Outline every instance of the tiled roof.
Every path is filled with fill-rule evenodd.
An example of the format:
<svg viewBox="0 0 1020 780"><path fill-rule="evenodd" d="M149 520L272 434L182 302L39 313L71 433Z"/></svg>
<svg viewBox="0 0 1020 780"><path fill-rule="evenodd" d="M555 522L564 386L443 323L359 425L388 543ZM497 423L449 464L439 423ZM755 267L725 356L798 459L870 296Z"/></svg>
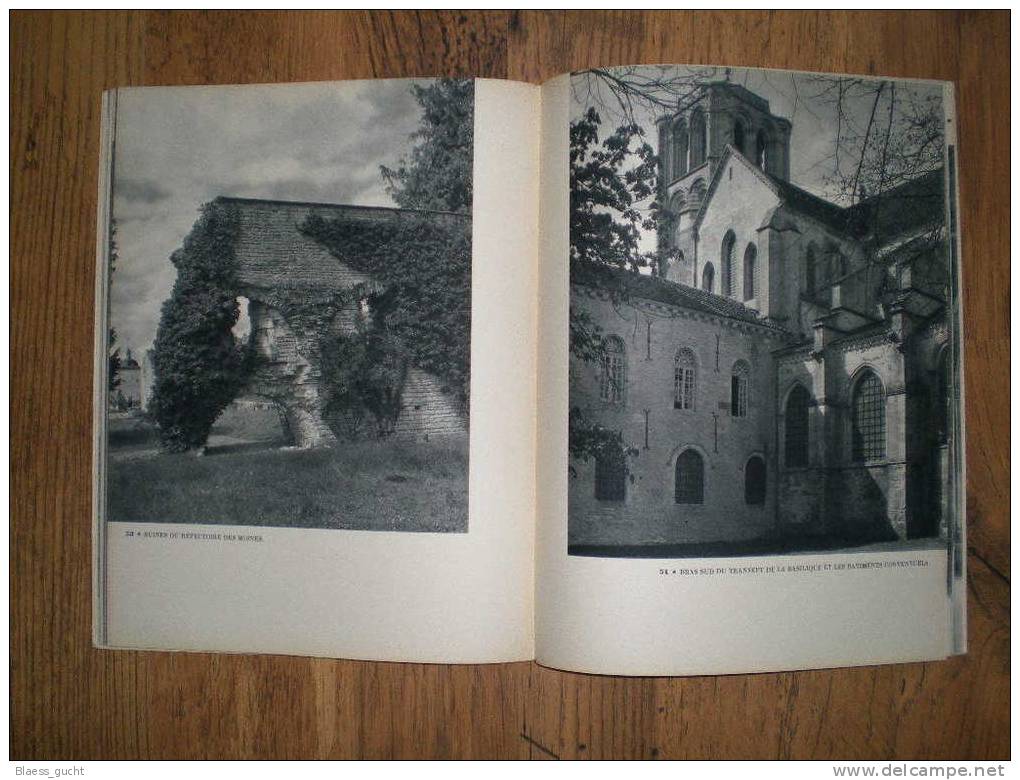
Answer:
<svg viewBox="0 0 1020 780"><path fill-rule="evenodd" d="M274 289L287 288L310 288L338 290L369 281L369 276L334 256L327 248L304 233L300 228L312 214L327 219L342 217L374 224L385 221L432 215L439 219L469 219L469 217L442 212L428 212L390 208L221 197L215 201L233 207L238 215L240 233L235 249L239 265L239 274L242 285Z"/></svg>
<svg viewBox="0 0 1020 780"><path fill-rule="evenodd" d="M848 209L856 222L867 226L868 233L877 237L881 244L921 230L945 220L944 170L940 167L891 189L880 195L868 198Z"/></svg>
<svg viewBox="0 0 1020 780"><path fill-rule="evenodd" d="M764 319L755 311L732 299L655 276L606 267L588 266L572 282L593 288L604 287L619 291L626 296L637 297L705 313L775 328L776 326Z"/></svg>
<svg viewBox="0 0 1020 780"><path fill-rule="evenodd" d="M732 146L727 145L726 155L737 158L774 191L785 206L797 212L813 218L835 232L858 239L878 238L880 245L935 223L944 215L943 168L928 172L886 191L880 195L869 197L847 209L813 194L785 180L763 171ZM720 162L697 218L699 222L715 192L718 180L725 166Z"/></svg>
<svg viewBox="0 0 1020 780"><path fill-rule="evenodd" d="M851 233L854 226L853 215L846 209L817 196L789 182L769 174L763 174L771 181L784 203L794 210L813 218L835 231L842 233Z"/></svg>

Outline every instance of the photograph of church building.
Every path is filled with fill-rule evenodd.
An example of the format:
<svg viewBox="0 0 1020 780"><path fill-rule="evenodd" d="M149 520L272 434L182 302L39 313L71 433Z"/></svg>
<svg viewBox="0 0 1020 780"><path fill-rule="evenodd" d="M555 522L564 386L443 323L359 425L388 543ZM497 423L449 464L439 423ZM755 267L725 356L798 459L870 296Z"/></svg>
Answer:
<svg viewBox="0 0 1020 780"><path fill-rule="evenodd" d="M601 348L583 351L572 331L570 376L571 436L569 543L572 554L605 555L741 554L856 548L945 539L953 532L954 434L957 388L952 325L951 264L940 92L893 82L856 82L860 106L836 105L829 122L855 122L868 131L843 150L837 133L829 147L796 132L796 127L745 81L782 98L795 93L816 137L827 130L822 99L810 106L811 87L825 98L838 93L814 78L787 73L786 91L754 72L728 71L713 78L692 77L672 108L654 115L656 199L662 206L646 268L615 267L572 256L571 331L584 329ZM790 174L799 139L853 187L849 196L833 201L798 186ZM909 149L922 102L938 148L926 157ZM879 161L869 170L849 154ZM801 155L798 166L812 173L812 160Z"/></svg>
<svg viewBox="0 0 1020 780"><path fill-rule="evenodd" d="M108 95L111 179L107 252L101 263L107 283L106 384L109 399L100 430L105 444L101 515L105 521L426 533L468 533L474 81L467 79L415 79L361 82L117 90Z"/></svg>

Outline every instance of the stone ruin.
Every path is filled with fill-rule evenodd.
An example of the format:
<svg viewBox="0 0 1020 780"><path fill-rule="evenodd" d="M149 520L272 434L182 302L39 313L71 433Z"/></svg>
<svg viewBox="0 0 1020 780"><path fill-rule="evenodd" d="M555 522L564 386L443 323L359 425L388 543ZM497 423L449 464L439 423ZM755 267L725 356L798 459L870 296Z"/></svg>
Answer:
<svg viewBox="0 0 1020 780"><path fill-rule="evenodd" d="M277 406L297 447L307 448L331 444L337 437L324 415L325 392L320 344L323 335L353 333L359 316L364 316L363 301L349 293L360 290L364 296L378 288L371 276L345 263L300 229L312 215L327 219L363 220L370 225L421 214L400 209L230 198L220 198L216 201L232 207L238 216L239 233L235 249L238 266L239 296L247 299L252 341L263 361L242 393L266 398ZM440 379L411 365L402 392L403 405L392 435L413 440L467 432L467 421L453 395L444 391ZM435 215L443 219L456 219L455 215Z"/></svg>

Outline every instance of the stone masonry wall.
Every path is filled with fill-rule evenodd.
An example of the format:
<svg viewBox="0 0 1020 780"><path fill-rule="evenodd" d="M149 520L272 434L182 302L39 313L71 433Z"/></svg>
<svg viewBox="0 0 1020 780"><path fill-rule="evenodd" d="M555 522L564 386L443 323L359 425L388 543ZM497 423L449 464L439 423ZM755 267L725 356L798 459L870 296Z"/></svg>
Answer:
<svg viewBox="0 0 1020 780"><path fill-rule="evenodd" d="M764 328L645 301L614 307L608 300L596 299L580 288L572 295L572 306L589 311L600 322L605 334L618 336L626 345L627 375L625 402L617 407L599 401L599 380L594 366L571 360L571 405L585 408L605 426L623 431L624 441L638 452L628 459L629 475L624 502L598 501L594 494L594 462L572 461L576 474L569 479L569 540L571 544L644 544L660 542L682 543L753 538L770 534L775 526L775 457L771 350L779 346L779 334ZM676 458L691 447L705 459L704 504L676 504L674 492ZM674 359L679 347L692 348L697 358L698 377L695 409L674 409ZM767 484L765 504L757 507L744 503L744 466L752 455L762 456L766 463ZM748 415L739 419L730 415L731 370L738 359L751 366Z"/></svg>
<svg viewBox="0 0 1020 780"><path fill-rule="evenodd" d="M467 429L465 418L458 410L456 400L451 396L443 392L440 382L433 376L417 368L410 368L403 391L402 400L403 406L394 430L394 435L401 438L410 438L427 441L430 437L465 433Z"/></svg>
<svg viewBox="0 0 1020 780"><path fill-rule="evenodd" d="M262 302L267 293L249 288L243 292L250 299L249 314L252 329L251 336L260 360L259 367L250 381L247 392L270 399L282 410L296 446L306 448L320 446L335 441L335 436L323 418L322 409L324 404L321 368L318 364L318 333L294 329L282 311Z"/></svg>

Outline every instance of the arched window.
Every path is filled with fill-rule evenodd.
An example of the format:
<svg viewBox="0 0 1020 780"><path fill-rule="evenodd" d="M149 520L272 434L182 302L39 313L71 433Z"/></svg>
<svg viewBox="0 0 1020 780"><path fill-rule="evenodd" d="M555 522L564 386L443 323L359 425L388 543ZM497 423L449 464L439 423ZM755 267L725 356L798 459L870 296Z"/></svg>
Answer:
<svg viewBox="0 0 1020 780"><path fill-rule="evenodd" d="M675 220L679 218L679 216L684 209L686 200L684 192L681 190L677 190L670 199L670 210Z"/></svg>
<svg viewBox="0 0 1020 780"><path fill-rule="evenodd" d="M681 215L686 206L686 199L683 191L679 191L674 194L670 200L669 210L672 216L673 232L673 245L677 247L680 232L682 229L682 219Z"/></svg>
<svg viewBox="0 0 1020 780"><path fill-rule="evenodd" d="M809 411L811 400L809 392L801 385L797 384L790 393L786 402L785 415L785 463L787 467L806 467L809 463Z"/></svg>
<svg viewBox="0 0 1020 780"><path fill-rule="evenodd" d="M698 178L692 183L690 190L690 199L692 206L700 206L704 199L707 189L704 179Z"/></svg>
<svg viewBox="0 0 1020 780"><path fill-rule="evenodd" d="M675 471L675 502L679 504L702 504L704 500L704 463L702 457L696 450L688 449L679 455L676 462Z"/></svg>
<svg viewBox="0 0 1020 780"><path fill-rule="evenodd" d="M745 495L745 504L750 505L764 505L767 491L766 464L762 457L755 455L748 460L745 466L745 483L744 487Z"/></svg>
<svg viewBox="0 0 1020 780"><path fill-rule="evenodd" d="M808 296L812 298L815 296L817 289L816 249L813 243L808 246L805 259L805 291Z"/></svg>
<svg viewBox="0 0 1020 780"><path fill-rule="evenodd" d="M742 120L738 118L735 120L733 134L733 146L744 155L745 152L745 139L746 133L744 124Z"/></svg>
<svg viewBox="0 0 1020 780"><path fill-rule="evenodd" d="M615 336L609 336L604 341L600 388L600 399L606 403L622 405L624 401L626 384L626 359L625 348L622 340Z"/></svg>
<svg viewBox="0 0 1020 780"><path fill-rule="evenodd" d="M863 462L880 459L885 456L885 398L881 382L873 371L865 370L854 385L851 408L852 436L852 458L854 462Z"/></svg>
<svg viewBox="0 0 1020 780"><path fill-rule="evenodd" d="M756 247L754 243L749 243L745 250L743 261L743 300L748 301L754 299L756 295Z"/></svg>
<svg viewBox="0 0 1020 780"><path fill-rule="evenodd" d="M705 162L706 158L706 123L704 115L700 109L696 109L691 117L690 130L690 170L697 168Z"/></svg>
<svg viewBox="0 0 1020 780"><path fill-rule="evenodd" d="M766 171L768 163L768 153L769 139L764 130L760 130L757 135L756 139L755 156L755 163L761 170Z"/></svg>
<svg viewBox="0 0 1020 780"><path fill-rule="evenodd" d="M848 264L846 259L838 249L833 249L830 261L831 265L830 276L830 281L834 282L838 279L848 274Z"/></svg>
<svg viewBox="0 0 1020 780"><path fill-rule="evenodd" d="M706 291L713 292L714 282L714 268L711 262L705 264L705 266L702 271L702 289Z"/></svg>
<svg viewBox="0 0 1020 780"><path fill-rule="evenodd" d="M673 149L672 172L673 178L679 178L687 173L688 143L688 134L686 124L681 120L676 123L673 127Z"/></svg>
<svg viewBox="0 0 1020 780"><path fill-rule="evenodd" d="M731 230L724 235L721 251L721 293L727 296L731 296L733 292L734 258L735 236Z"/></svg>
<svg viewBox="0 0 1020 780"><path fill-rule="evenodd" d="M674 388L674 409L694 410L697 385L696 357L690 348L681 348L677 353L675 359Z"/></svg>
<svg viewBox="0 0 1020 780"><path fill-rule="evenodd" d="M624 501L626 492L626 468L625 455L619 447L608 447L595 459L595 499L602 501Z"/></svg>
<svg viewBox="0 0 1020 780"><path fill-rule="evenodd" d="M738 360L733 367L731 378L731 417L746 417L748 412L749 389L750 367L744 360Z"/></svg>

